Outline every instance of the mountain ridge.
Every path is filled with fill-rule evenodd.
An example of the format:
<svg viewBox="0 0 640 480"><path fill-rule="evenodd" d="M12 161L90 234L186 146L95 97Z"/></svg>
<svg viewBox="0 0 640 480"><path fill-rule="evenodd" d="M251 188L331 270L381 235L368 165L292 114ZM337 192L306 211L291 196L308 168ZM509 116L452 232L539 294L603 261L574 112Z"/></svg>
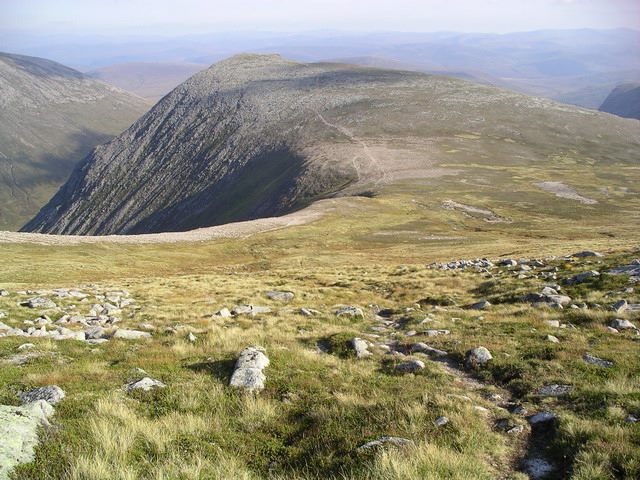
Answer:
<svg viewBox="0 0 640 480"><path fill-rule="evenodd" d="M74 172L69 181L23 230L48 233L95 235L179 231L287 213L320 198L336 195L374 195L387 186L459 175L461 168L449 166L452 150L461 161L497 153L498 162L521 164L546 162L561 148L584 149L584 140L589 138L590 154L606 161L609 156L628 156L634 145L640 144L640 136L622 119L614 126L629 136L613 132L601 114L462 80L404 71L375 69L342 64L292 62L277 55L241 54L215 64L177 87L121 136L95 149ZM593 140L603 128L613 138L605 146ZM550 134L555 140L548 146Z"/></svg>

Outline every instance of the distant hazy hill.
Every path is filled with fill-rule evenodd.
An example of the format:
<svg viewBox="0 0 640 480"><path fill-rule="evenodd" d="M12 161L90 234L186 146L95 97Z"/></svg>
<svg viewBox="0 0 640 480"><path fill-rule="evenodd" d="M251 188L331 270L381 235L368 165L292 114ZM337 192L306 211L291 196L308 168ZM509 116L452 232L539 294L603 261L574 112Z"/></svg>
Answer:
<svg viewBox="0 0 640 480"><path fill-rule="evenodd" d="M92 148L122 131L148 109L147 102L133 95L92 79L72 69L45 59L0 53L0 230L18 229L42 207L66 179L73 168Z"/></svg>
<svg viewBox="0 0 640 480"><path fill-rule="evenodd" d="M628 84L621 85L614 89L606 99L600 108L601 111L611 113L622 117L640 119L640 83Z"/></svg>
<svg viewBox="0 0 640 480"><path fill-rule="evenodd" d="M199 71L205 69L207 65L187 63L167 63L133 62L107 66L90 71L87 75L136 94L149 100L156 101L169 92L178 85Z"/></svg>
<svg viewBox="0 0 640 480"><path fill-rule="evenodd" d="M505 193L504 202L511 202L509 192L517 187L528 189L539 183L544 215L576 209L566 202L584 201L589 209L599 201L580 196L562 183L543 180L576 178L592 197L604 195L592 185L604 185L594 177L613 165L618 173L629 165L637 165L640 132L634 122L461 80L406 71L376 69L342 64L306 64L288 61L276 55L241 55L218 63L180 85L122 135L94 150L76 169L70 179L24 230L68 234L117 234L184 230L283 213L303 206L316 199L336 195L382 195L389 189L409 189L417 201L449 178L455 178L453 190L482 191L493 185ZM540 197L518 194L513 201L538 204Z"/></svg>

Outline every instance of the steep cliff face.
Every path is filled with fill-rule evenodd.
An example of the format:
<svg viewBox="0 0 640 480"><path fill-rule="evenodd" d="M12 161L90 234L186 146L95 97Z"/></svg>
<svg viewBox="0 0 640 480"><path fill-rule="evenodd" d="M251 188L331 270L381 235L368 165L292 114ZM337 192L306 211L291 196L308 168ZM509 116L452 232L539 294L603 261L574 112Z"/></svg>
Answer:
<svg viewBox="0 0 640 480"><path fill-rule="evenodd" d="M0 230L17 229L35 214L45 204L68 177L75 165L81 160L98 144L108 140L126 128L149 108L147 102L133 95L92 79L72 69L45 59L0 53Z"/></svg>
<svg viewBox="0 0 640 480"><path fill-rule="evenodd" d="M619 86L612 91L600 107L600 111L610 113L627 118L640 119L640 84L635 83L625 84Z"/></svg>
<svg viewBox="0 0 640 480"><path fill-rule="evenodd" d="M183 230L284 213L321 197L381 191L385 186L456 174L459 169L443 166L448 162L477 162L491 164L546 164L559 149L587 150L597 161L622 160L640 141L640 134L624 119L612 125L608 116L451 78L338 64L304 64L287 61L278 56L240 55L214 65L177 87L129 129L109 143L96 148L74 172L68 182L23 230L65 234L118 234ZM603 131L608 135L605 143L592 140Z"/></svg>

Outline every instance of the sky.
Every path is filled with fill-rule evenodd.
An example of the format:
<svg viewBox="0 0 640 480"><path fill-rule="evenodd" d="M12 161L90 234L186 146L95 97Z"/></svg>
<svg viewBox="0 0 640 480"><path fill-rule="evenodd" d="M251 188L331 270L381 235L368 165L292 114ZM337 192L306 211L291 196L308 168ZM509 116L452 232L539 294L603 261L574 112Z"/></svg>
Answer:
<svg viewBox="0 0 640 480"><path fill-rule="evenodd" d="M545 29L597 28L601 29L622 27L640 29L640 0L176 0L0 0L0 33L16 32L46 34L153 34L164 35L218 31L242 31L253 30L283 32L309 31L314 30L431 32L442 31L499 33Z"/></svg>

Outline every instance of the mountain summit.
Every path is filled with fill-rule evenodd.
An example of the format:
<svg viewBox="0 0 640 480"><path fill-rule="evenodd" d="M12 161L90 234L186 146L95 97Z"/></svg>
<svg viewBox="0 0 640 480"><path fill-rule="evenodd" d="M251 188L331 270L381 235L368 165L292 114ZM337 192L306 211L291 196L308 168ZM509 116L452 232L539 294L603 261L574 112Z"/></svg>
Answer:
<svg viewBox="0 0 640 480"><path fill-rule="evenodd" d="M461 182L471 181L481 167L499 173L501 165L518 166L545 171L552 170L559 154L589 157L595 163L632 162L640 143L640 133L632 122L597 113L466 81L411 72L322 63L305 64L288 61L276 55L239 55L213 65L177 87L122 135L90 152L68 181L35 218L24 227L25 231L65 234L115 234L178 231L260 217L278 215L304 206L316 199L338 195L375 195L392 186L413 185L428 193L428 186L439 178L459 176Z"/></svg>
<svg viewBox="0 0 640 480"><path fill-rule="evenodd" d="M110 139L132 124L149 106L143 99L90 78L75 70L45 59L4 53L0 53L0 230L17 229L36 213L65 181L75 165L87 155L95 145Z"/></svg>

